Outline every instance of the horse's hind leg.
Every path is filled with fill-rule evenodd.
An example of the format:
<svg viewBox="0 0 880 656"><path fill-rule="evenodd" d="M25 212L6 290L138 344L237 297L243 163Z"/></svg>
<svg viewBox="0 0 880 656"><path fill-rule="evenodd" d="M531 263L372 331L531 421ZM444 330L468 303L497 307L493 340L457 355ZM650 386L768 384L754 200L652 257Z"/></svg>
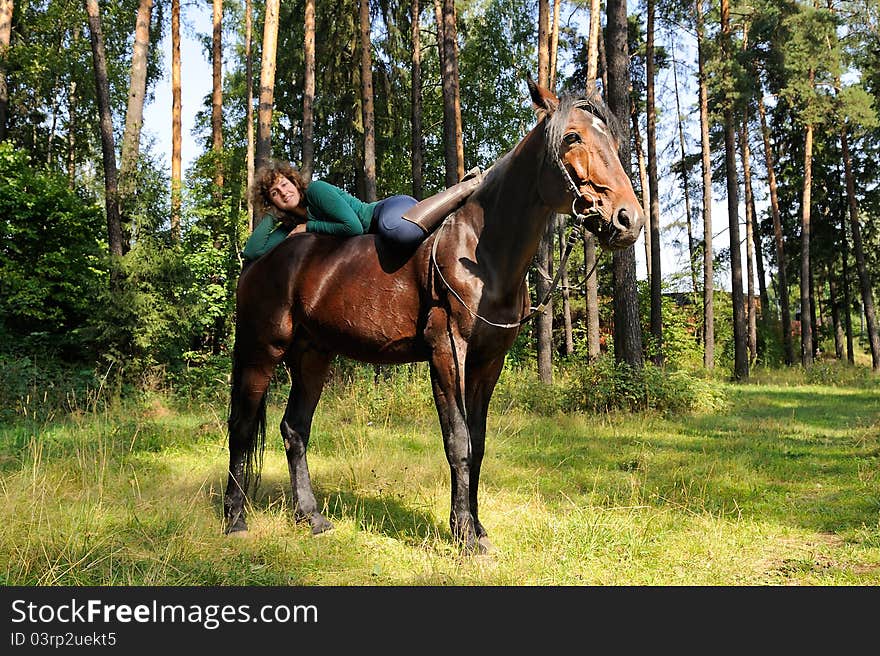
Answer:
<svg viewBox="0 0 880 656"><path fill-rule="evenodd" d="M259 459L264 442L265 428L266 397L270 379L278 360L267 355L260 364L244 364L237 353L234 367L228 427L230 455L228 479L224 497L224 512L227 534L247 532L244 507L248 489L254 470L259 470Z"/></svg>
<svg viewBox="0 0 880 656"><path fill-rule="evenodd" d="M285 360L290 370L292 382L289 398L281 425L281 432L284 442L294 499L296 520L308 520L313 534L318 534L334 527L319 511L312 487L306 455L313 416L322 391L332 355L325 352L312 349L301 342L292 346Z"/></svg>

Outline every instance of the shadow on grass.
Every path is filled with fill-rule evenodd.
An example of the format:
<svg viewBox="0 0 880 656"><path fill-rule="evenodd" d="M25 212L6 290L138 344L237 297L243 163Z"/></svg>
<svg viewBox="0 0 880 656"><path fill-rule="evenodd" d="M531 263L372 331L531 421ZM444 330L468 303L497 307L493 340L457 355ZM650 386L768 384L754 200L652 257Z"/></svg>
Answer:
<svg viewBox="0 0 880 656"><path fill-rule="evenodd" d="M405 502L402 494L393 493L376 495L343 488L326 488L315 485L314 492L323 513L331 522L354 520L362 531L381 534L410 545L418 545L439 539L452 543L452 539L448 528L436 523L434 515ZM289 479L282 477L264 477L256 494L249 495L251 511L265 511L281 507L293 521L293 499ZM216 516L222 521L224 509L222 495L214 495L211 501Z"/></svg>

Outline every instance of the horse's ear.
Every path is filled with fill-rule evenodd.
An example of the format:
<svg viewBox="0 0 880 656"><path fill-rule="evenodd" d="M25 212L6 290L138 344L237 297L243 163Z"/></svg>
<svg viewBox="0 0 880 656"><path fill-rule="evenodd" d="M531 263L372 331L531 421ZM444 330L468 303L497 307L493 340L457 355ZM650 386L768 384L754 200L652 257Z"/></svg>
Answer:
<svg viewBox="0 0 880 656"><path fill-rule="evenodd" d="M555 94L548 90L538 85L532 78L530 74L527 74L527 83L533 104L535 110L542 119L544 115L551 115L557 108L559 104L559 100Z"/></svg>

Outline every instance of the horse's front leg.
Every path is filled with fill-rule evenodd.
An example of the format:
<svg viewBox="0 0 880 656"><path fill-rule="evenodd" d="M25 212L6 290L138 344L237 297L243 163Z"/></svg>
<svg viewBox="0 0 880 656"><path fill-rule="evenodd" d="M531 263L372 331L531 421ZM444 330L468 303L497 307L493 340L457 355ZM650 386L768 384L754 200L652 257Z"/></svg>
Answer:
<svg viewBox="0 0 880 656"><path fill-rule="evenodd" d="M477 538L475 520L471 512L470 499L470 489L472 453L466 413L464 389L466 344L463 339L450 336L435 344L430 363L432 389L443 436L445 452L451 473L451 497L450 528L453 536L468 552L477 549Z"/></svg>
<svg viewBox="0 0 880 656"><path fill-rule="evenodd" d="M504 364L504 356L471 368L467 371L466 404L468 425L471 445L471 459L469 485L469 506L480 551L487 552L493 548L488 536L478 517L478 493L481 465L485 449L487 418L489 403Z"/></svg>
<svg viewBox="0 0 880 656"><path fill-rule="evenodd" d="M323 388L331 359L331 354L311 349L299 342L291 348L286 359L292 379L290 394L281 424L281 432L285 448L294 500L295 517L299 521L308 521L313 534L318 534L333 528L332 524L319 512L317 502L312 488L306 455L313 416Z"/></svg>

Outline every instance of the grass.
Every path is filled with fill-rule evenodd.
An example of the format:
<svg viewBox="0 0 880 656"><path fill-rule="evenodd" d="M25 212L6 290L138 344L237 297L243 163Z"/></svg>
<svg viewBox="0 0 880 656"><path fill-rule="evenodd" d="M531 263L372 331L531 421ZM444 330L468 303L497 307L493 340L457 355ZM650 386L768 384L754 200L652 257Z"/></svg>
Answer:
<svg viewBox="0 0 880 656"><path fill-rule="evenodd" d="M799 373L758 373L751 384L712 383L727 402L705 413L563 414L545 401L537 413L521 372L505 371L492 407L480 494L481 518L498 550L487 556L463 557L451 541L448 527L449 475L425 369L403 369L374 388L369 376L355 377L327 388L314 422L309 458L317 495L336 529L317 537L293 521L287 469L277 432L270 432L260 488L251 503L249 539L233 539L221 534L222 496L227 462L224 389L210 404L175 405L171 396L157 394L140 403L97 404L64 412L40 412L36 400L22 400L15 419L0 425L0 584L21 585L880 585L880 384L871 376L836 375L829 385ZM286 388L275 386L269 409L269 427L279 425Z"/></svg>

